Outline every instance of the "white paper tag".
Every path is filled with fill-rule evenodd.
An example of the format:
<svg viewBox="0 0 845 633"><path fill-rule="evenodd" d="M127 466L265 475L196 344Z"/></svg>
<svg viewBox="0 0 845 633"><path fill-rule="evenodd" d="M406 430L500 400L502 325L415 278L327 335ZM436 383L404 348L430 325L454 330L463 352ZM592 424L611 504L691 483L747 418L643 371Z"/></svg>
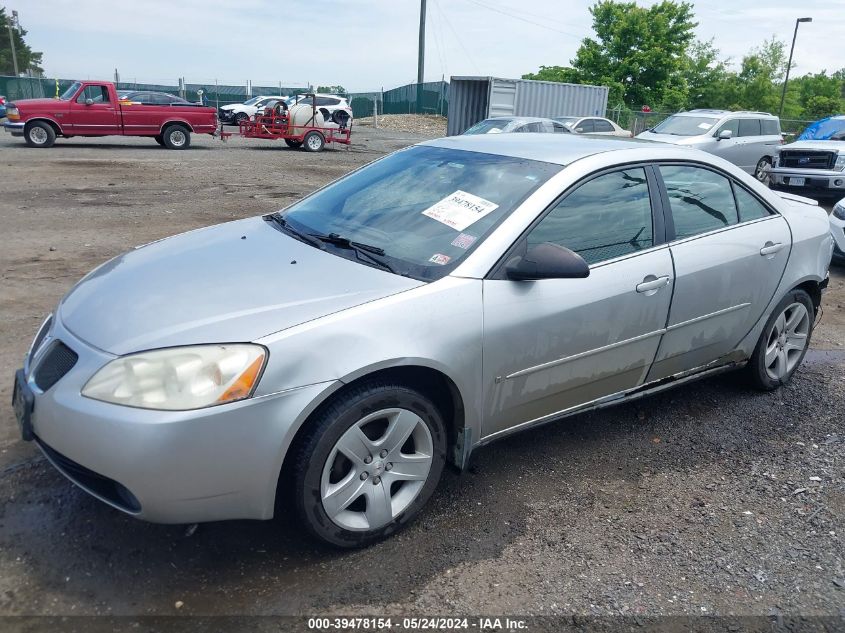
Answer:
<svg viewBox="0 0 845 633"><path fill-rule="evenodd" d="M701 129L708 130L712 127L712 124L704 122L701 122L697 127Z"/></svg>
<svg viewBox="0 0 845 633"><path fill-rule="evenodd" d="M462 231L474 223L498 208L499 205L464 191L458 190L423 211L422 214L438 221L458 231Z"/></svg>

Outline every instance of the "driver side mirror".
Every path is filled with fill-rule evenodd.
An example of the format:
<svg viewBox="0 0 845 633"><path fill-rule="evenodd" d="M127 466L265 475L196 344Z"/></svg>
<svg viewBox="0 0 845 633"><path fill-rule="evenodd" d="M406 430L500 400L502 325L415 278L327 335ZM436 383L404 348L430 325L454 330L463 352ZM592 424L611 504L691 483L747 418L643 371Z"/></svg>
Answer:
<svg viewBox="0 0 845 633"><path fill-rule="evenodd" d="M89 106L93 104L94 103L93 99L89 98L87 98L84 103L85 103L86 106Z"/></svg>
<svg viewBox="0 0 845 633"><path fill-rule="evenodd" d="M569 249L553 243L545 242L532 247L524 256L518 256L513 258L507 263L505 271L508 279L519 281L547 279L587 278L590 273L589 265L582 257Z"/></svg>
<svg viewBox="0 0 845 633"><path fill-rule="evenodd" d="M722 130L718 133L718 140L727 140L732 138L732 130L726 129Z"/></svg>

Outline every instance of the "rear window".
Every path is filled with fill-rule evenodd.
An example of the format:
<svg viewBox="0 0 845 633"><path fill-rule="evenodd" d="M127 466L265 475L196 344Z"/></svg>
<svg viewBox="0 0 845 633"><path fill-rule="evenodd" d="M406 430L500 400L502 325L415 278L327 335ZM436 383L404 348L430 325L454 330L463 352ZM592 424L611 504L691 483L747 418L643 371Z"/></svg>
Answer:
<svg viewBox="0 0 845 633"><path fill-rule="evenodd" d="M761 123L759 119L739 119L739 137L756 136L761 136Z"/></svg>
<svg viewBox="0 0 845 633"><path fill-rule="evenodd" d="M774 119L762 119L761 121L762 135L780 135L781 131L780 130L779 121Z"/></svg>

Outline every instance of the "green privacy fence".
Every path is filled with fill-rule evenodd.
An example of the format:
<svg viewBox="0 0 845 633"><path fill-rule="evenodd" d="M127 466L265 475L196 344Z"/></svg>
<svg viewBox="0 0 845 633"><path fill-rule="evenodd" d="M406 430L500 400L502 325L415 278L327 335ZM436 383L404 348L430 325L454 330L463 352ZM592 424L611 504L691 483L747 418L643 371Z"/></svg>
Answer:
<svg viewBox="0 0 845 633"><path fill-rule="evenodd" d="M0 76L0 95L6 96L9 100L35 98L54 98L66 90L75 80ZM206 102L212 105L242 102L249 98L246 86L185 83L184 88L184 97L190 101L199 101L198 92L202 88ZM116 85L119 91L140 90L162 92L178 95L182 92L178 83L173 85L129 82L120 82ZM306 87L277 86L252 86L252 95L290 95L309 91Z"/></svg>
<svg viewBox="0 0 845 633"><path fill-rule="evenodd" d="M348 95L355 118L372 116L377 107L379 114L437 114L445 116L448 110L448 98L449 84L443 80L438 82L414 83L385 91L358 93L352 93Z"/></svg>

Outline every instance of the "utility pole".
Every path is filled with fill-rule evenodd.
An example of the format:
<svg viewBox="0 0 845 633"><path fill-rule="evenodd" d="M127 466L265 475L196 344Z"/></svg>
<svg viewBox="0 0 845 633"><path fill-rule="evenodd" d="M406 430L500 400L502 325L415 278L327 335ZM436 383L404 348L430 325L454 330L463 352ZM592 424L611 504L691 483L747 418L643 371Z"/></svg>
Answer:
<svg viewBox="0 0 845 633"><path fill-rule="evenodd" d="M423 92L422 87L424 80L425 50L425 31L426 9L426 0L421 0L420 11L418 54L417 85L417 108L416 106L417 113L421 109Z"/></svg>
<svg viewBox="0 0 845 633"><path fill-rule="evenodd" d="M9 33L10 42L12 57L14 73L16 77L19 75L19 70L17 61L15 44L13 32L13 26L17 29L19 29L18 11L12 11L11 16L7 17L7 26Z"/></svg>
<svg viewBox="0 0 845 633"><path fill-rule="evenodd" d="M794 50L799 24L803 22L812 22L812 17L805 17L796 19L794 34L784 81L778 116L782 117L785 98L793 56Z"/></svg>

